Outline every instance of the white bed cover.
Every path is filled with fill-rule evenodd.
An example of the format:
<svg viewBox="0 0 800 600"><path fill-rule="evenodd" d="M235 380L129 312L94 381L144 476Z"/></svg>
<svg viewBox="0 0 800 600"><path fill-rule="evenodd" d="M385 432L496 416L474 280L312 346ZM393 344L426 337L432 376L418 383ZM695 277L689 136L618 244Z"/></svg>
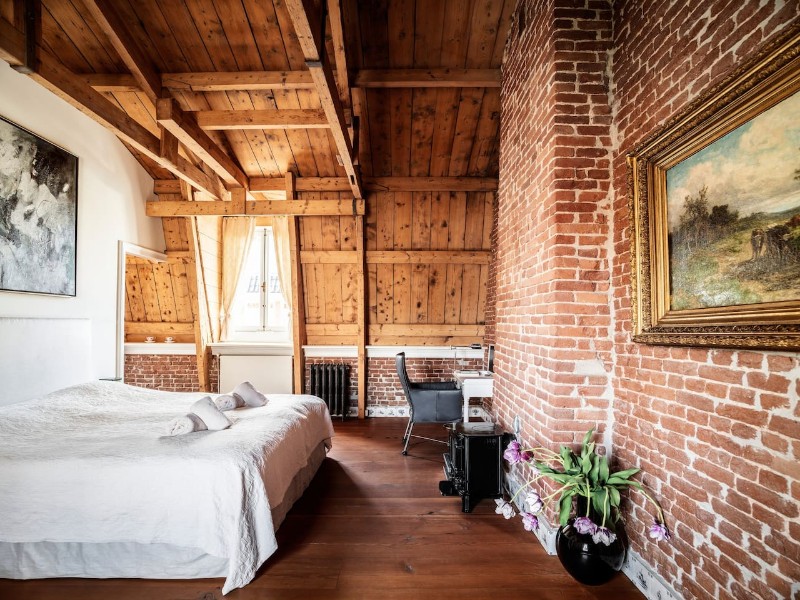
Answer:
<svg viewBox="0 0 800 600"><path fill-rule="evenodd" d="M235 424L225 431L199 432L177 437L164 437L165 426L172 418L185 414L192 403L205 394L160 392L111 382L96 382L70 387L31 401L0 408L0 542L117 542L162 543L199 548L209 554L228 559L228 572L222 593L248 584L260 566L278 548L269 508L279 505L295 473L304 466L313 448L334 435L330 417L323 401L313 396L268 395L268 406L226 412Z"/></svg>

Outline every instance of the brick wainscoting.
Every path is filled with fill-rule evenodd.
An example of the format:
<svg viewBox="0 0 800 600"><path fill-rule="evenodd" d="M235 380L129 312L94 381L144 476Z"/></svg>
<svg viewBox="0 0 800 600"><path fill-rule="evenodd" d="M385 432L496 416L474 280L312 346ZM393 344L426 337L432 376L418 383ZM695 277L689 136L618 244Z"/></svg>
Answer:
<svg viewBox="0 0 800 600"><path fill-rule="evenodd" d="M197 375L197 358L193 355L147 354L125 354L125 383L136 386L167 391L190 392L199 391ZM218 389L219 371L219 361L217 356L212 356L210 368L210 387L215 393Z"/></svg>

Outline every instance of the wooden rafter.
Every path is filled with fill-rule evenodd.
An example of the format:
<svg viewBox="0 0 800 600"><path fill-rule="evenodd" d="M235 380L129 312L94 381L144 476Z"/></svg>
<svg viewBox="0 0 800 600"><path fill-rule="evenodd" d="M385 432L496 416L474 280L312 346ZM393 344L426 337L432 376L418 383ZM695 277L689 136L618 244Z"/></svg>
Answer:
<svg viewBox="0 0 800 600"><path fill-rule="evenodd" d="M295 129L328 128L329 124L325 114L321 109L285 109L281 110L221 110L199 111L191 112L200 128L207 130L277 129Z"/></svg>
<svg viewBox="0 0 800 600"><path fill-rule="evenodd" d="M63 66L40 45L38 70L28 76L88 116L116 134L119 138L139 152L173 174L215 198L223 198L225 190L218 178L210 176L181 157L165 158L161 156L161 140ZM24 34L0 18L0 53L12 66L22 64L23 57L18 52L24 52Z"/></svg>
<svg viewBox="0 0 800 600"><path fill-rule="evenodd" d="M351 98L349 77L346 56L343 23L342 7L341 0L327 0L328 14L330 22L332 40L337 79L337 85L340 98L345 106L352 106Z"/></svg>
<svg viewBox="0 0 800 600"><path fill-rule="evenodd" d="M355 198L363 198L360 176L355 167L352 143L346 127L343 108L335 83L330 65L324 61L320 53L321 44L315 31L320 31L312 25L318 15L309 15L302 0L287 0L286 5L295 29L300 45L320 99L320 103L326 115L331 129L331 133Z"/></svg>
<svg viewBox="0 0 800 600"><path fill-rule="evenodd" d="M341 200L247 201L243 205L235 201L223 202L213 202L170 200L160 200L146 202L146 215L153 217L197 216L250 216L267 215L340 216L364 215L365 211L365 200Z"/></svg>
<svg viewBox="0 0 800 600"><path fill-rule="evenodd" d="M200 92L219 91L254 90L293 89L313 89L315 85L308 71L243 71L241 72L208 72L186 73L169 73L162 75L162 86L172 89Z"/></svg>
<svg viewBox="0 0 800 600"><path fill-rule="evenodd" d="M157 122L171 133L189 150L195 154L229 185L248 188L248 177L230 156L212 140L198 124L196 118L190 113L183 112L173 98L162 98L157 101Z"/></svg>
<svg viewBox="0 0 800 600"><path fill-rule="evenodd" d="M122 19L114 8L113 3L109 0L84 0L84 5L98 23L142 90L154 104L161 96L161 78L139 44L133 37Z"/></svg>

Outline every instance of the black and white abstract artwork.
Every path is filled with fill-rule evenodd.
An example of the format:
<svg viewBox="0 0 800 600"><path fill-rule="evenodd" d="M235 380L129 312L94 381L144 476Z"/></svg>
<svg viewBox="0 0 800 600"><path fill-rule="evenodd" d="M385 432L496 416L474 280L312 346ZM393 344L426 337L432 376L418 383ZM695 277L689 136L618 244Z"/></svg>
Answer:
<svg viewBox="0 0 800 600"><path fill-rule="evenodd" d="M76 296L77 193L77 157L0 117L0 290Z"/></svg>

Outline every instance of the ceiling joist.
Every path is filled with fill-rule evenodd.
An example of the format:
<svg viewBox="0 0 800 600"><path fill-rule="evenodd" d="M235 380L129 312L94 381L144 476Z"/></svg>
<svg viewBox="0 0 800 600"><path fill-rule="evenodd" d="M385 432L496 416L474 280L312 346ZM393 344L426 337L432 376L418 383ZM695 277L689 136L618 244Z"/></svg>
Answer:
<svg viewBox="0 0 800 600"><path fill-rule="evenodd" d="M251 91L285 89L314 89L315 85L310 73L306 71L255 71L251 72L221 72L169 73L161 75L161 86L167 89L199 92L220 91ZM500 88L501 69L468 69L440 68L436 69L373 69L356 71L353 83L353 88L453 88L457 87L472 88ZM98 91L109 92L139 91L141 88L132 74L81 74L81 78ZM341 70L337 61L337 79L342 80ZM339 85L339 94L344 93Z"/></svg>
<svg viewBox="0 0 800 600"><path fill-rule="evenodd" d="M221 110L199 111L191 112L200 128L207 130L277 129L301 129L328 128L329 124L325 113L320 109L274 109L270 110Z"/></svg>
<svg viewBox="0 0 800 600"><path fill-rule="evenodd" d="M146 214L151 217L206 216L272 216L276 215L287 216L297 215L308 216L352 216L365 214L365 200L347 199L349 200L303 200L249 201L242 202L228 201L189 201L173 200L147 201L146 206Z"/></svg>

